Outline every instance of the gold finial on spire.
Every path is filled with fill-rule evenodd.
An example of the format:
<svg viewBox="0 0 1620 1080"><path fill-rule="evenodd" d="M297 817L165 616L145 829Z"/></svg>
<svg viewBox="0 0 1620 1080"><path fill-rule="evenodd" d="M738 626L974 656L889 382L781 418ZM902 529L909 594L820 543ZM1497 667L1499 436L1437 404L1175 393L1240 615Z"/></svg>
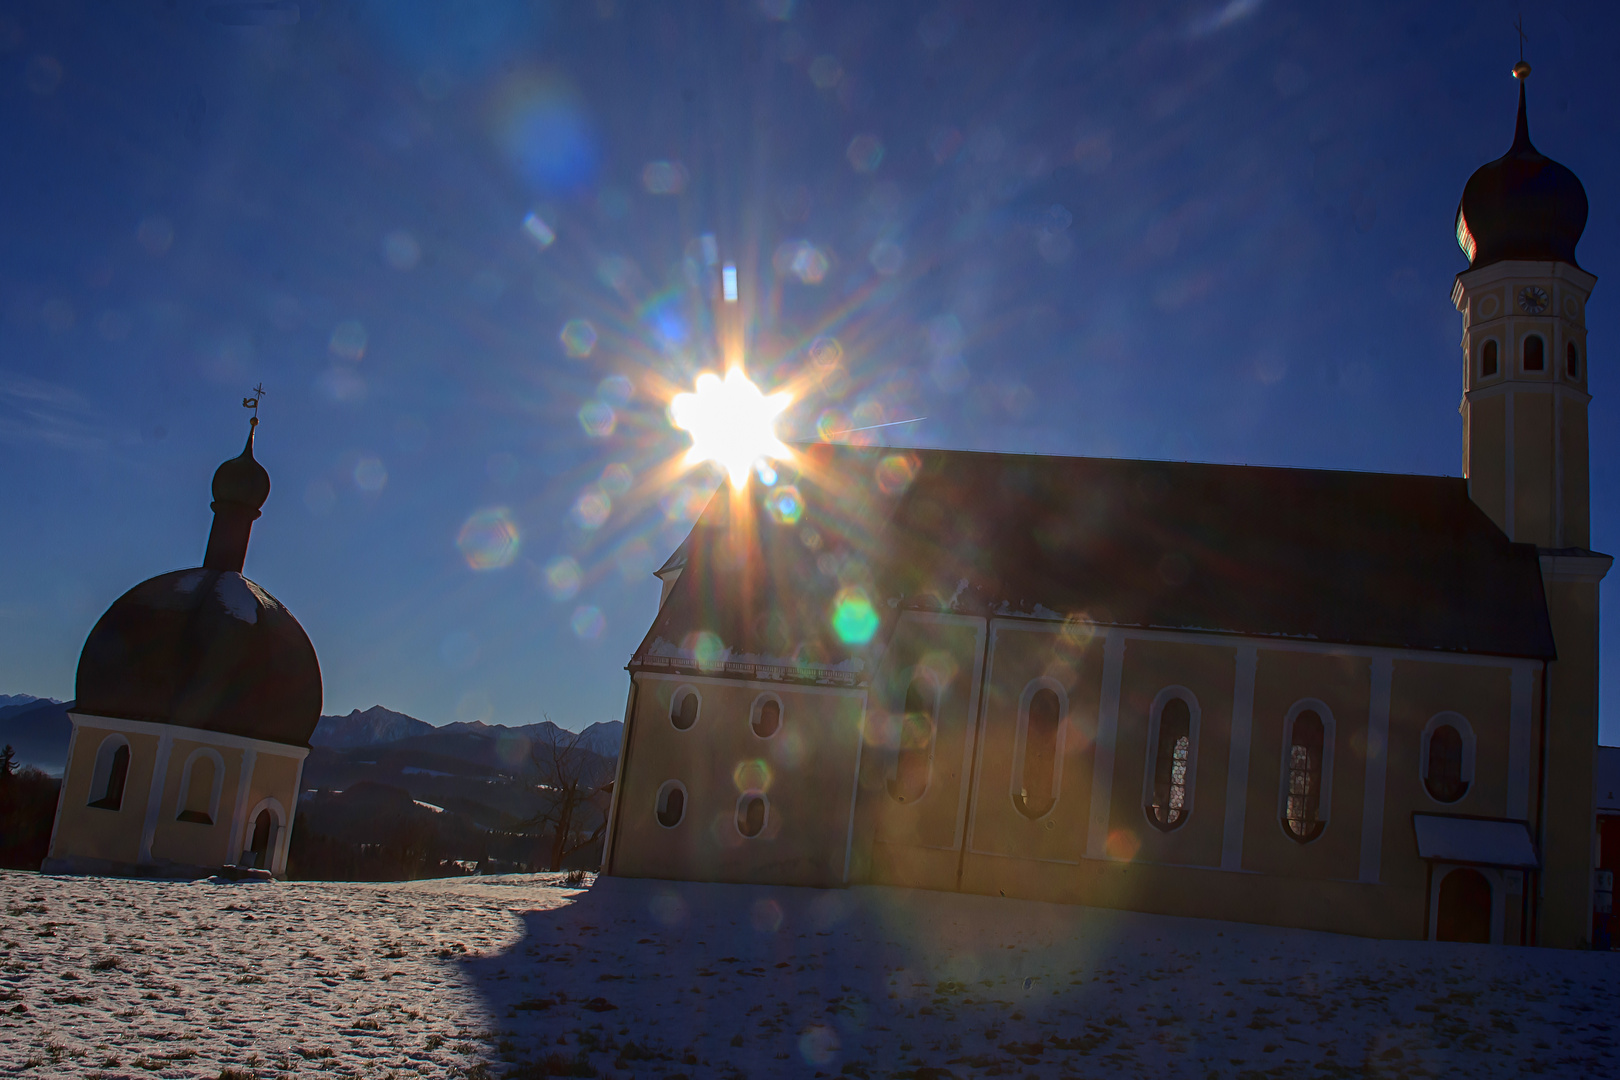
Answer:
<svg viewBox="0 0 1620 1080"><path fill-rule="evenodd" d="M258 425L258 410L260 399L266 392L262 382L253 389L253 396L244 398L242 404L244 408L251 408L254 412L250 420L250 431Z"/></svg>
<svg viewBox="0 0 1620 1080"><path fill-rule="evenodd" d="M1522 25L1522 13L1516 20L1514 25L1520 40L1520 58L1511 71L1514 77L1522 82L1531 72L1531 66L1524 60L1524 44L1527 38Z"/></svg>

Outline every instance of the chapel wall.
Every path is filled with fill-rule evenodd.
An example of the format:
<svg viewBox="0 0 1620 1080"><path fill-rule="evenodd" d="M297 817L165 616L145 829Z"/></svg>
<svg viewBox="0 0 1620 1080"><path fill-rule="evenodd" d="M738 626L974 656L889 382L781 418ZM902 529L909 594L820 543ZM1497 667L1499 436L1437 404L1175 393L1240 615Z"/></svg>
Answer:
<svg viewBox="0 0 1620 1080"><path fill-rule="evenodd" d="M129 865L137 863L159 740L157 736L94 726L94 721L77 720L75 726L71 755L64 774L58 817L52 834L49 859L87 858ZM91 791L99 750L104 740L117 734L129 742L130 758L121 807L115 811L88 806L99 794Z"/></svg>
<svg viewBox="0 0 1620 1080"><path fill-rule="evenodd" d="M1557 545L1553 503L1556 485L1552 480L1557 476L1555 453L1554 393L1549 387L1546 392L1517 392L1513 394L1514 506L1514 522L1509 534L1515 541L1550 546ZM1556 362L1557 356L1548 357L1548 366Z"/></svg>
<svg viewBox="0 0 1620 1080"><path fill-rule="evenodd" d="M985 636L984 619L906 611L901 615L880 666L871 681L851 880L918 888L955 889L964 835L978 720ZM926 786L920 798L897 799L890 786L897 785L897 755L902 736L907 690L920 676L932 690L933 741Z"/></svg>
<svg viewBox="0 0 1620 1080"><path fill-rule="evenodd" d="M1257 661L1242 859L1242 868L1280 877L1354 880L1358 877L1365 777L1365 756L1371 693L1371 660L1364 656L1297 651L1260 649ZM1284 798L1285 722L1292 706L1315 701L1330 711L1322 720L1332 720L1332 766L1324 765L1324 799L1319 813L1327 822L1318 838L1303 844L1292 839L1282 824Z"/></svg>
<svg viewBox="0 0 1620 1080"><path fill-rule="evenodd" d="M1544 582L1559 658L1548 667L1547 791L1543 859L1542 942L1551 946L1580 948L1591 942L1593 870L1596 865L1595 748L1598 734L1598 587L1595 581L1553 579Z"/></svg>
<svg viewBox="0 0 1620 1080"><path fill-rule="evenodd" d="M850 852L851 825L865 705L865 691L643 672L633 674L635 700L615 805L610 872L621 876L826 887L842 885ZM780 726L769 738L757 734L750 720L761 695L772 695L780 704ZM668 782L680 783L684 792L681 818L669 827L659 821L660 792ZM671 722L671 710L677 694L697 692L701 702L694 724L683 731ZM762 796L767 807L759 835L743 836L747 798Z"/></svg>
<svg viewBox="0 0 1620 1080"><path fill-rule="evenodd" d="M1468 420L1465 430L1465 449L1469 496L1497 525L1507 527L1506 416L1506 395L1473 398L1466 405Z"/></svg>
<svg viewBox="0 0 1620 1080"><path fill-rule="evenodd" d="M1235 652L1231 646L1127 639L1123 661L1109 829L1111 851L1134 851L1133 859L1150 863L1213 866L1221 865L1230 751ZM1168 832L1159 830L1146 812L1156 747L1150 743L1150 722L1161 695L1176 688L1190 691L1198 707L1198 741L1189 768L1191 807L1184 822Z"/></svg>
<svg viewBox="0 0 1620 1080"><path fill-rule="evenodd" d="M228 852L234 806L240 778L242 750L219 746L200 739L176 737L171 741L162 794L152 838L151 854L155 862L200 867L212 867L235 861ZM220 756L223 767L218 805L209 824L179 820L178 815L185 809L188 793L185 767L194 752L211 750Z"/></svg>

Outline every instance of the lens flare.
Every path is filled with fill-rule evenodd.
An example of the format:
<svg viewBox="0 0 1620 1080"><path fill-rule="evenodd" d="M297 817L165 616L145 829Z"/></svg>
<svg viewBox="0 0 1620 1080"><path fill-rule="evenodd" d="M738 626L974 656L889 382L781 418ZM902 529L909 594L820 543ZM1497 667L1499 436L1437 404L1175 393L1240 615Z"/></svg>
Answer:
<svg viewBox="0 0 1620 1080"><path fill-rule="evenodd" d="M597 342L598 336L594 327L588 320L577 318L566 321L559 334L559 338L569 356L576 359L589 356Z"/></svg>
<svg viewBox="0 0 1620 1080"><path fill-rule="evenodd" d="M847 588L839 591L835 599L831 622L835 633L846 644L863 645L870 641L879 626L879 617L870 600L861 588Z"/></svg>
<svg viewBox="0 0 1620 1080"><path fill-rule="evenodd" d="M793 398L786 390L766 396L748 378L740 366L729 370L724 380L708 371L697 378L694 392L675 395L669 413L675 426L690 433L693 443L685 458L688 466L714 460L726 470L734 487L746 486L753 464L762 458L777 459L789 457L789 450L776 435L774 423Z"/></svg>
<svg viewBox="0 0 1620 1080"><path fill-rule="evenodd" d="M614 409L605 402L593 399L585 403L579 411L578 417L583 430L592 437L599 438L611 435L615 430L617 419Z"/></svg>
<svg viewBox="0 0 1620 1080"><path fill-rule="evenodd" d="M511 564L519 550L520 536L516 525L511 519L509 510L503 506L478 511L469 517L460 530L456 544L470 568L479 571L503 568Z"/></svg>
<svg viewBox="0 0 1620 1080"><path fill-rule="evenodd" d="M571 620L572 629L576 636L583 640L594 640L600 637L605 627L605 619L599 608L587 605L576 609Z"/></svg>
<svg viewBox="0 0 1620 1080"><path fill-rule="evenodd" d="M765 505L773 520L782 525L796 525L803 515L805 507L802 497L796 486L785 485L766 496Z"/></svg>
<svg viewBox="0 0 1620 1080"><path fill-rule="evenodd" d="M547 589L555 600L560 601L570 599L578 592L583 582L583 572L578 562L572 557L564 556L553 560L545 567L544 578Z"/></svg>

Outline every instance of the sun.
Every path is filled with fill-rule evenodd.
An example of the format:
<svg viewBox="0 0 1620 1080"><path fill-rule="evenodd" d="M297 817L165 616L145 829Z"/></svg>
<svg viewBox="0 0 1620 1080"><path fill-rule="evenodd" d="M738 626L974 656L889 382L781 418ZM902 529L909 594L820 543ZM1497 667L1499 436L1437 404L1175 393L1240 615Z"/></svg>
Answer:
<svg viewBox="0 0 1620 1080"><path fill-rule="evenodd" d="M726 470L734 487L746 486L751 468L762 459L784 459L791 453L776 435L775 422L792 400L791 392L783 391L765 396L739 366L730 368L724 379L709 371L698 376L693 392L677 394L671 401L670 415L674 425L690 434L693 443L685 458L687 466L707 461L715 461Z"/></svg>

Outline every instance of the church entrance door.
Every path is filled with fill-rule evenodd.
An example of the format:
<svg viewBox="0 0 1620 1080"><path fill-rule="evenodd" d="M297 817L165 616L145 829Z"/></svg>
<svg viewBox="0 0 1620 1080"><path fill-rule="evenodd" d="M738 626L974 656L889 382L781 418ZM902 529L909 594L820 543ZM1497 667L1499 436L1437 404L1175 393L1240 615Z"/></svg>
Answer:
<svg viewBox="0 0 1620 1080"><path fill-rule="evenodd" d="M1441 882L1436 921L1436 939L1442 941L1490 943L1492 898L1491 884L1478 870L1459 868L1448 872Z"/></svg>

